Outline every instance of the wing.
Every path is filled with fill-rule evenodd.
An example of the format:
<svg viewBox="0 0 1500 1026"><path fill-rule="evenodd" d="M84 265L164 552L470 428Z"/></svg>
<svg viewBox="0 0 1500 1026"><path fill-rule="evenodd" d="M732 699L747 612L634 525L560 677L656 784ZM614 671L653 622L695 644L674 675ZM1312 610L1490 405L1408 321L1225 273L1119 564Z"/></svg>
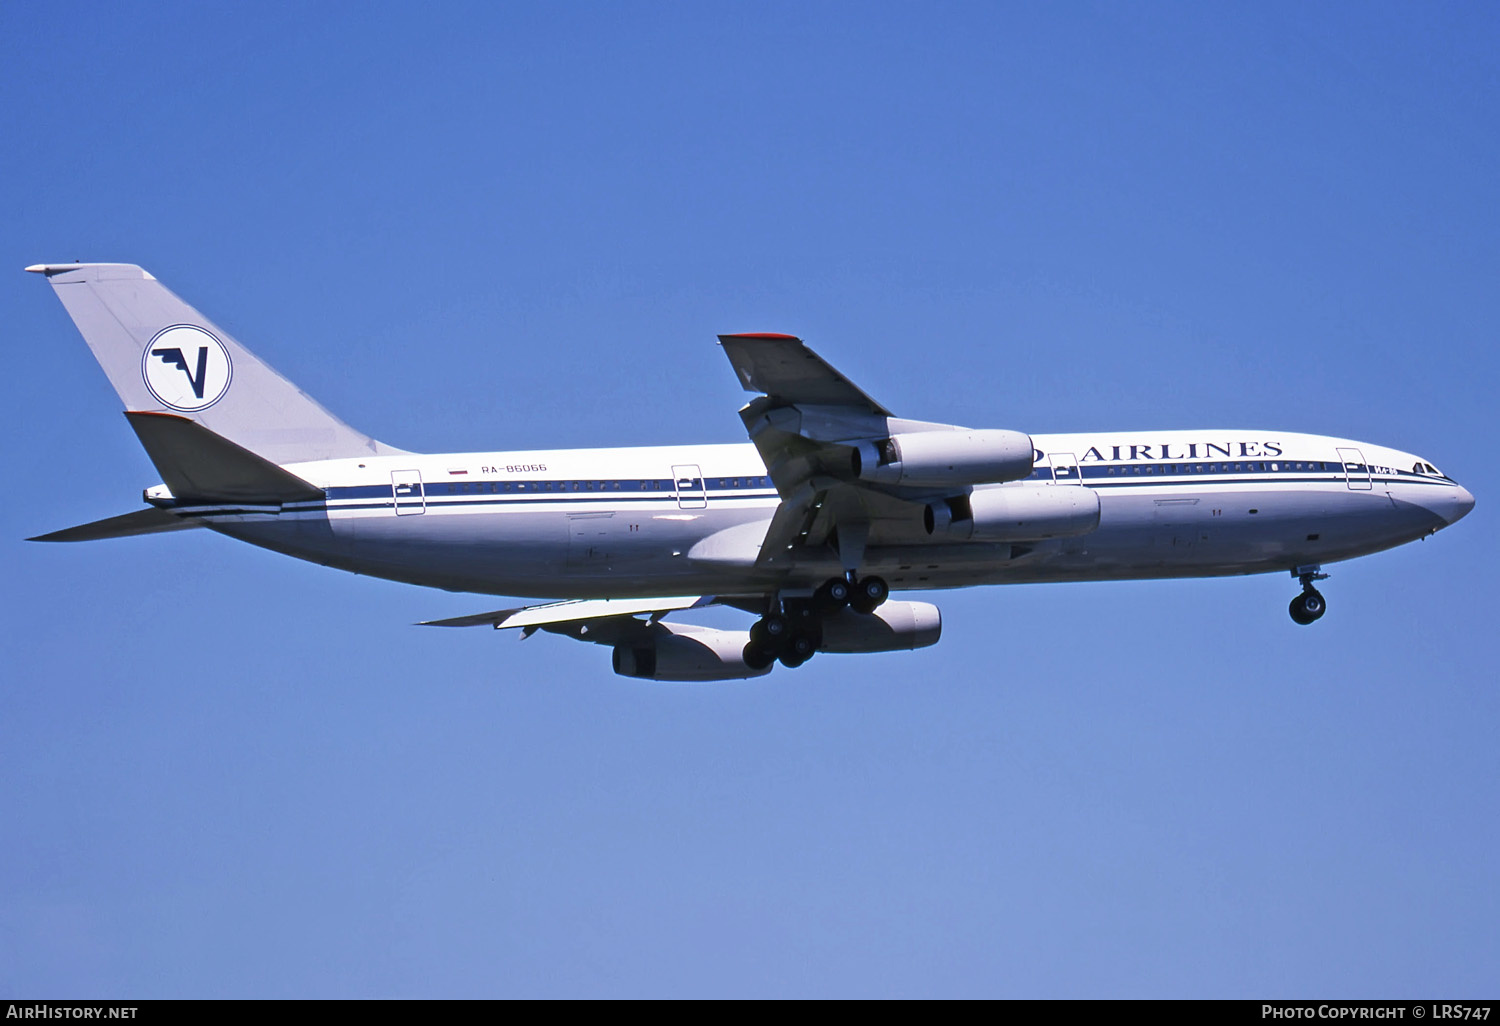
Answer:
<svg viewBox="0 0 1500 1026"><path fill-rule="evenodd" d="M794 336L781 334L762 333L719 336L720 342L746 391L762 393L793 405L801 404L835 406L864 411L879 417L889 417L891 413L866 394Z"/></svg>
<svg viewBox="0 0 1500 1026"><path fill-rule="evenodd" d="M773 569L790 569L803 556L832 547L846 570L857 570L870 541L926 541L917 533L926 503L968 488L916 486L860 480L860 463L880 460L893 435L956 430L955 426L899 419L794 336L775 334L719 335L719 340L745 390L763 394L740 410L740 416L782 499L762 544L756 565Z"/></svg>
<svg viewBox="0 0 1500 1026"><path fill-rule="evenodd" d="M668 612L717 604L719 600L712 596L683 596L678 597L639 599L570 600L489 612L447 619L423 622L418 625L452 627L491 626L497 629L520 628L526 636L540 629L602 644L616 644L638 627L646 628ZM635 618L642 614L650 614L646 622Z"/></svg>
<svg viewBox="0 0 1500 1026"><path fill-rule="evenodd" d="M661 620L669 612L718 604L756 607L763 604L763 596L685 596L681 597L632 600L574 600L426 622L430 626L492 626L496 628L519 628L524 639L539 629L614 648L614 670L625 676L664 681L719 681L758 677L770 672L771 663L750 665L744 657L750 634Z"/></svg>

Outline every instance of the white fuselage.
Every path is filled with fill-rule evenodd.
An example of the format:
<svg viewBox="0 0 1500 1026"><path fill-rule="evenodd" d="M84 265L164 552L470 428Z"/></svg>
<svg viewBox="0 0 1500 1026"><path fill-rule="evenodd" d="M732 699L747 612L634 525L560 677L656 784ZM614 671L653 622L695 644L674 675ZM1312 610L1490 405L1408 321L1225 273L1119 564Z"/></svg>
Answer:
<svg viewBox="0 0 1500 1026"><path fill-rule="evenodd" d="M326 499L272 511L220 506L193 510L223 533L305 559L365 574L457 591L552 598L603 598L783 591L812 587L840 570L834 551L800 557L792 570L757 570L755 552L780 499L754 446L743 444L428 455L405 454L288 464L289 471L325 490ZM1335 438L1282 432L1207 430L1034 436L1037 466L1029 480L980 488L1044 485L1093 488L1101 503L1098 529L1075 537L1020 543L933 541L914 506L910 517L873 522L861 572L882 575L894 590L945 588L987 583L1209 576L1292 570L1371 553L1425 536L1462 516L1474 503L1467 491L1411 453ZM153 498L169 506L164 489Z"/></svg>

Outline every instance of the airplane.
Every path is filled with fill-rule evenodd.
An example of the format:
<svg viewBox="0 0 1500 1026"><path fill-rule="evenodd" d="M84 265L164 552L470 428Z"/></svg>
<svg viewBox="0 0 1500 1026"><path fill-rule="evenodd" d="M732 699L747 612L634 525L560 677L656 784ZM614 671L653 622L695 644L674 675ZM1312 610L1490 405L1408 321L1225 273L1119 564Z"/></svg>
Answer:
<svg viewBox="0 0 1500 1026"><path fill-rule="evenodd" d="M448 590L555 600L422 624L547 632L610 647L615 673L655 681L735 681L801 665L815 654L913 650L939 641L942 615L932 603L889 599L891 592L1016 583L1201 577L1288 571L1301 585L1288 610L1298 625L1324 616L1323 566L1426 537L1466 516L1476 500L1420 455L1347 439L1278 431L1216 429L1039 435L901 419L793 336L766 332L718 336L749 401L739 412L749 443L421 455L381 443L345 424L135 264L69 263L26 267L46 276L126 407L125 416L163 480L143 492L145 508L30 540L81 541L202 528L281 553L362 574ZM717 604L755 617L747 631L713 629L666 617Z"/></svg>

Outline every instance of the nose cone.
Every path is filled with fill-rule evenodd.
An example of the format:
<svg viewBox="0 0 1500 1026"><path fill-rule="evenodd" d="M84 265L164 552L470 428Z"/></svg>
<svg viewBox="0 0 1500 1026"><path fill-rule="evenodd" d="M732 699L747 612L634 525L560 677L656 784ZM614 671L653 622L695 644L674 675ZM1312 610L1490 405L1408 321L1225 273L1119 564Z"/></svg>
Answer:
<svg viewBox="0 0 1500 1026"><path fill-rule="evenodd" d="M1449 525L1455 523L1469 513L1475 505L1475 499L1468 490L1459 485L1447 490L1428 507Z"/></svg>

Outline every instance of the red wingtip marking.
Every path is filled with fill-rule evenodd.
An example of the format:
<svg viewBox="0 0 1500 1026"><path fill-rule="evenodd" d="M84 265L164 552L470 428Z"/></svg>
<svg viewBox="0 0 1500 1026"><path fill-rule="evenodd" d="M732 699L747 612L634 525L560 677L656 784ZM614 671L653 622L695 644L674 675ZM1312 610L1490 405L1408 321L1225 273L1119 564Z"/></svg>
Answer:
<svg viewBox="0 0 1500 1026"><path fill-rule="evenodd" d="M766 340L796 340L797 336L779 333L735 333L724 337Z"/></svg>

